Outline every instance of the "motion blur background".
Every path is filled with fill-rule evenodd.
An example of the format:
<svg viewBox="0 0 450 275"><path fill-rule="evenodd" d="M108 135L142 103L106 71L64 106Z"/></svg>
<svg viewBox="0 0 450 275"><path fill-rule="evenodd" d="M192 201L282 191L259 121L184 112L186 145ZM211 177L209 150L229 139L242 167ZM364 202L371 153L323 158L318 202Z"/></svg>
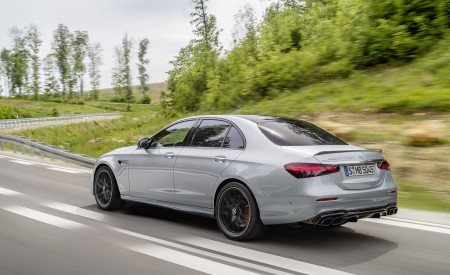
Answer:
<svg viewBox="0 0 450 275"><path fill-rule="evenodd" d="M446 0L375 1L353 0L306 0L255 1L239 8L236 14L221 14L220 9L210 9L217 1L187 0L184 22L193 33L181 33L185 38L173 58L157 62L168 64L169 69L164 82L148 84L154 75L160 75L161 68L148 67L157 56L151 50L165 47L158 39L141 29L138 38L122 33L108 33L118 41L116 48L97 39L89 33L97 28L94 24L85 30L74 31L61 22L50 35L41 36L39 25L11 26L9 42L1 51L1 80L0 119L51 116L74 113L122 112L122 119L88 122L65 126L1 130L8 134L29 137L73 151L95 157L117 147L134 144L142 136L149 136L161 127L178 118L190 115L212 113L238 113L286 116L310 120L354 145L382 150L390 163L399 188L399 206L450 212L450 115L450 2ZM234 27L224 35L218 16L233 21ZM100 81L104 78L111 79L111 88ZM41 50L42 42L52 46ZM159 27L148 26L149 33ZM176 26L170 30L176 36ZM148 5L159 5L150 0Z"/></svg>

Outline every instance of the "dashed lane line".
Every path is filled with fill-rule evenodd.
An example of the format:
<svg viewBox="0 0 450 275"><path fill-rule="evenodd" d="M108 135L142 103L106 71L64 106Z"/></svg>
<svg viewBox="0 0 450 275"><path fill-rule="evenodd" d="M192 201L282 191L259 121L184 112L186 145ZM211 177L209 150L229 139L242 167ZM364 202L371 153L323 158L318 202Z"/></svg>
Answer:
<svg viewBox="0 0 450 275"><path fill-rule="evenodd" d="M55 216L38 211L28 208L20 206L9 206L7 207L1 207L2 209L7 211L13 213L38 221L51 225L65 229L69 229L82 228L87 227L86 225L66 219Z"/></svg>
<svg viewBox="0 0 450 275"><path fill-rule="evenodd" d="M292 274L285 265L286 261L298 267L292 271L308 274L351 274L337 270L311 264L304 262L273 255L267 253L278 260L285 259L280 262L273 261L268 263L265 258L260 259L243 254L238 251L223 251L219 249L208 248L209 251L186 245L149 236L135 232L112 226L106 225L106 228L113 231L144 240L149 241L157 245L164 246L155 250L154 246L124 246L124 247L137 252L158 258L155 253L158 251L164 256L167 251L173 251L180 250L189 255L194 254L213 259L267 273L285 275ZM54 202L39 203L39 204L52 209L103 222L110 218L108 215L62 203ZM210 273L209 267L212 261L208 260L208 262L201 261L204 269L199 271ZM245 274L241 272L237 273L217 273L217 271L212 274ZM266 266L250 262L248 260L265 264ZM230 258L222 253L234 256ZM171 256L169 259L178 259ZM213 252L215 251L223 254L217 254ZM256 253L261 253L263 252L253 251ZM235 258L237 254L240 258Z"/></svg>
<svg viewBox="0 0 450 275"><path fill-rule="evenodd" d="M438 226L433 226L429 225L414 223L409 222L392 220L384 219L365 219L361 221L382 224L394 226L407 228L432 232L446 234L450 234L450 229L448 228L444 228L446 227L445 225L437 227Z"/></svg>
<svg viewBox="0 0 450 275"><path fill-rule="evenodd" d="M25 194L16 191L4 188L1 188L0 186L0 193L1 195L10 196L22 196Z"/></svg>
<svg viewBox="0 0 450 275"><path fill-rule="evenodd" d="M134 252L143 254L165 261L205 273L222 275L235 274L252 275L261 274L241 268L225 264L177 250L149 242L131 245L127 243L122 243L112 242L114 244ZM34 210L30 208L14 205L0 207L0 209L37 221L53 226L68 230L80 229L95 228L84 224L39 211ZM118 228L107 226L108 229L112 229L113 231L135 237L139 237L139 235L131 234L125 230ZM268 269L264 271L274 274L289 274L276 270ZM163 242L160 239L149 237L149 241ZM241 261L243 267L246 267L246 263ZM166 244L171 242L164 241Z"/></svg>
<svg viewBox="0 0 450 275"><path fill-rule="evenodd" d="M69 173L74 174L78 174L83 173L83 172L75 170L64 168L53 167L50 167L46 169L57 171Z"/></svg>
<svg viewBox="0 0 450 275"><path fill-rule="evenodd" d="M12 162L20 164L29 165L37 165L34 163L29 161L21 160L9 160Z"/></svg>
<svg viewBox="0 0 450 275"><path fill-rule="evenodd" d="M29 165L42 165L47 167L47 169L53 170L70 173L92 173L92 171L72 168L60 166L55 165L46 163L33 161L27 160L22 159L4 155L0 155L0 158L4 158L8 159L12 162L20 164Z"/></svg>

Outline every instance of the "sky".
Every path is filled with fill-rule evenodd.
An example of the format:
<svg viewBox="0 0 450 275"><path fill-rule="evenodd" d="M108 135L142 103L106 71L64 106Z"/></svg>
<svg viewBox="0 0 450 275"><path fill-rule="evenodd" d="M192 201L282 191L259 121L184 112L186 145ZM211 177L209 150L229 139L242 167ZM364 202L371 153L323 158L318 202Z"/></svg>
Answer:
<svg viewBox="0 0 450 275"><path fill-rule="evenodd" d="M149 57L150 61L148 68L151 83L166 81L167 73L171 68L169 61L178 55L180 48L186 45L193 36L189 15L193 6L190 0L0 0L0 48L11 47L11 41L8 30L13 27L24 28L32 23L38 26L43 42L40 55L43 59L51 50L51 43L53 32L60 23L68 26L71 31L80 30L88 31L90 38L90 42L100 42L103 49L103 60L104 64L101 69L101 88L111 87L111 69L113 65L113 53L114 47L120 45L122 37L127 34L135 40L135 50L139 40L147 37L150 41ZM224 49L230 49L232 40L232 31L234 24L234 16L241 8L247 4L254 8L257 16L260 19L265 9L269 5L269 0L210 0L208 4L208 11L216 16L218 26L222 31L219 37ZM132 68L136 77L136 59L132 64Z"/></svg>

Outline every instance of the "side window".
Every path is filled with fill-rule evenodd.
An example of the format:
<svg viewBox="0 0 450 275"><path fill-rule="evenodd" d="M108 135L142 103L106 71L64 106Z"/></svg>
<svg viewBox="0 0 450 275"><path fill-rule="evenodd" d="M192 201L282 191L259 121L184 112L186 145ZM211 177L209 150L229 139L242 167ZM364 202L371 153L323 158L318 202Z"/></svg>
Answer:
<svg viewBox="0 0 450 275"><path fill-rule="evenodd" d="M173 125L159 133L153 138L152 143L150 147L167 147L180 146L184 146L183 142L190 129L191 129L195 122L194 120L189 120L191 121L186 121Z"/></svg>
<svg viewBox="0 0 450 275"><path fill-rule="evenodd" d="M244 147L244 141L241 135L237 129L233 126L232 126L227 135L223 144L223 148L239 149L243 149Z"/></svg>
<svg viewBox="0 0 450 275"><path fill-rule="evenodd" d="M230 124L222 121L216 120L203 120L198 128L195 133L191 146L196 147L221 147L228 130Z"/></svg>

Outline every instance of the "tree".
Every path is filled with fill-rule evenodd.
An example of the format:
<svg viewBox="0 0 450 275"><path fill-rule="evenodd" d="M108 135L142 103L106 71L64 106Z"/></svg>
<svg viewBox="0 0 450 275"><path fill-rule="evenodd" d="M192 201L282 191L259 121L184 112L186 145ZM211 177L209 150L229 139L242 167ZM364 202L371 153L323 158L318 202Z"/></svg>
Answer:
<svg viewBox="0 0 450 275"><path fill-rule="evenodd" d="M11 97L14 93L14 78L13 74L14 68L14 62L12 54L13 53L9 50L4 48L0 53L0 59L1 71L4 76L6 79L6 83L8 95Z"/></svg>
<svg viewBox="0 0 450 275"><path fill-rule="evenodd" d="M13 41L13 46L11 51L12 69L12 79L13 81L12 86L14 93L19 96L23 96L23 89L28 87L28 78L28 69L27 71L29 54L26 47L26 42L23 31L16 27L10 28L10 35ZM18 93L15 92L16 87L18 89Z"/></svg>
<svg viewBox="0 0 450 275"><path fill-rule="evenodd" d="M86 72L86 68L85 61L87 54L89 37L87 31L75 31L73 35L72 47L73 49L73 66L72 71L73 75L72 79L76 79L76 82L78 82L79 88L79 99L81 102L84 98L84 76Z"/></svg>
<svg viewBox="0 0 450 275"><path fill-rule="evenodd" d="M133 93L132 80L132 74L130 64L133 41L130 37L129 39L127 33L122 40L122 58L123 64L121 74L123 83L123 87L125 94L125 100L128 104L127 108L130 112L131 108L130 102L131 103L134 97Z"/></svg>
<svg viewBox="0 0 450 275"><path fill-rule="evenodd" d="M208 86L208 78L214 71L221 49L218 38L219 32L216 22L216 17L208 13L206 4L209 0L191 0L195 9L191 13L191 24L194 28L193 32L195 37L187 46L182 48L175 60L171 62L174 68L169 71L169 76L168 85L173 106L179 111L194 111L198 109L200 105L200 100L207 90Z"/></svg>
<svg viewBox="0 0 450 275"><path fill-rule="evenodd" d="M118 46L114 48L114 65L112 69L112 83L111 83L114 88L114 90L116 93L116 100L123 103L124 99L123 92L124 88L124 84L122 72L123 70L123 52L121 47Z"/></svg>
<svg viewBox="0 0 450 275"><path fill-rule="evenodd" d="M60 83L62 87L62 98L65 99L68 93L70 98L72 98L73 92L73 88L72 69L70 64L70 60L72 52L71 44L72 45L73 36L68 27L60 23L54 33L53 41L52 46L57 62L56 62L59 72Z"/></svg>
<svg viewBox="0 0 450 275"><path fill-rule="evenodd" d="M43 69L45 78L44 87L44 95L46 99L47 99L53 96L54 97L60 97L59 88L59 84L57 78L57 73L58 69L57 64L57 59L55 55L56 54L48 54L44 59L44 65Z"/></svg>
<svg viewBox="0 0 450 275"><path fill-rule="evenodd" d="M26 35L25 37L27 46L30 54L31 64L31 74L32 78L31 87L31 91L35 100L39 99L38 98L40 87L40 65L39 52L42 41L40 38L40 34L36 25L32 24L26 28Z"/></svg>
<svg viewBox="0 0 450 275"><path fill-rule="evenodd" d="M147 71L146 67L149 63L149 58L148 60L147 56L149 45L149 40L145 38L146 39L142 39L139 43L138 56L138 71L139 75L138 77L140 84L140 89L142 93L142 103L147 104L149 104L151 100L147 93L149 91L149 87L147 83L149 79L149 75L145 72Z"/></svg>
<svg viewBox="0 0 450 275"><path fill-rule="evenodd" d="M91 87L90 98L92 100L98 100L99 96L100 76L101 78L100 71L100 67L102 64L102 60L101 55L102 49L100 43L89 44L87 55L89 60L88 67L88 72L90 80L90 89Z"/></svg>

